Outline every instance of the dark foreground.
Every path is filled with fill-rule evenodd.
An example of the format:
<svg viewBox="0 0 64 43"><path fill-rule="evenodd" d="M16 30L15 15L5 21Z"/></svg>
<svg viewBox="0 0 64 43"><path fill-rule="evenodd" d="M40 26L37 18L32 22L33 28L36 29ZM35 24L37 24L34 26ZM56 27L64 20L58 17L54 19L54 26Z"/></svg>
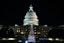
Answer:
<svg viewBox="0 0 64 43"><path fill-rule="evenodd" d="M64 41L36 41L38 42L34 42L37 43L64 43ZM28 43L26 42L18 42L17 40L15 41L0 41L0 43ZM32 43L31 41L30 43Z"/></svg>

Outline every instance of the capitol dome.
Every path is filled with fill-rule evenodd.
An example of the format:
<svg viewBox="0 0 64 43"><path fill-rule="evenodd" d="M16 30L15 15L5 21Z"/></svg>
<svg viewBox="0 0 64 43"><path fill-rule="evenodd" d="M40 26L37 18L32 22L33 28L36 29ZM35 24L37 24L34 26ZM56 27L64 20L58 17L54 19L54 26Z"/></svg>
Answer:
<svg viewBox="0 0 64 43"><path fill-rule="evenodd" d="M34 12L32 4L31 6L30 4L29 11L26 13L25 18L23 22L25 23L22 25L29 25L33 24L34 25L38 25L38 21L37 17L36 12Z"/></svg>

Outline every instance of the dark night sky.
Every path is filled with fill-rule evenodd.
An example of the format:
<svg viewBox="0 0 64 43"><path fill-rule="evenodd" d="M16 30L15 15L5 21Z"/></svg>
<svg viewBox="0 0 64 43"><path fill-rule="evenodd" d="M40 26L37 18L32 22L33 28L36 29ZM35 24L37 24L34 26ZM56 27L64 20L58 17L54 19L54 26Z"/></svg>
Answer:
<svg viewBox="0 0 64 43"><path fill-rule="evenodd" d="M23 24L23 20L25 15L29 8L29 5L32 4L34 8L33 8L35 12L36 12L38 16L39 22L40 25L49 24L47 25L52 25L56 26L57 25L64 24L63 18L64 18L60 11L60 3L59 2L61 1L51 0L53 1L49 0L27 0L29 1L25 0L20 0L22 1L17 0L13 1L14 0L10 0L2 2L4 3L3 7L2 11L3 9L3 14L0 14L0 24L7 25L14 25L15 23L21 25Z"/></svg>

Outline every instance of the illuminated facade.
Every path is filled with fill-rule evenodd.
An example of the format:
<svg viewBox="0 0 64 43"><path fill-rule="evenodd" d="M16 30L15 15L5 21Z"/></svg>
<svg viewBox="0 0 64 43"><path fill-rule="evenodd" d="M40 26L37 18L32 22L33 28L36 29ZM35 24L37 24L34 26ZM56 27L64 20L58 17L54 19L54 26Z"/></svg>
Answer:
<svg viewBox="0 0 64 43"><path fill-rule="evenodd" d="M47 37L47 33L51 28L46 25L42 26L39 26L39 22L38 18L36 14L36 12L34 12L32 4L31 6L30 4L29 11L26 13L25 18L23 21L23 25L22 26L18 26L16 23L16 25L12 27L17 38L19 35L20 37L23 36L24 36L24 35L28 37L29 31L30 33L31 24L33 24L33 29L35 36L35 38L39 38L40 36ZM49 28L50 28L50 29L49 30ZM22 36L20 36L20 35L21 35Z"/></svg>
<svg viewBox="0 0 64 43"><path fill-rule="evenodd" d="M29 10L26 14L24 18L25 18L23 21L23 25L19 26L20 25L15 24L15 26L8 26L13 29L15 36L15 37L19 39L22 38L27 37L25 38L30 39L31 35L30 37L30 32L33 33L30 31L31 25L32 23L33 27L32 26L34 36L33 37L35 38L34 41L40 37L42 36L43 37L47 37L47 33L49 30L49 28L52 29L46 25L42 26L39 26L39 21L35 11L34 12L33 7L34 6L30 5Z"/></svg>

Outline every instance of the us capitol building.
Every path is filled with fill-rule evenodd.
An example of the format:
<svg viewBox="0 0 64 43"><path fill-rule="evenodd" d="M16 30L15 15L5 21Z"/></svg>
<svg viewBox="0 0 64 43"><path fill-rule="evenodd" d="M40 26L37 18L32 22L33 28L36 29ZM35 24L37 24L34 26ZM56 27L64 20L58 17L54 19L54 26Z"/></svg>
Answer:
<svg viewBox="0 0 64 43"><path fill-rule="evenodd" d="M31 25L32 23L32 26L34 33L37 39L40 35L43 35L43 37L47 37L47 32L52 29L46 25L42 26L39 26L39 21L35 11L34 12L33 7L34 6L30 5L29 10L26 14L24 18L25 18L23 21L23 25L22 26L18 26L16 23L15 26L13 26L14 33L17 35L18 33L21 38L22 34L24 36L28 36L28 35L30 31ZM20 36L20 34L21 34L21 35Z"/></svg>
<svg viewBox="0 0 64 43"><path fill-rule="evenodd" d="M33 9L33 6L31 5L30 4L28 12L26 14L23 21L23 25L19 26L20 25L15 24L15 26L9 26L9 30L11 28L13 31L16 39L18 40L23 40L23 39L31 41L33 40L34 43L37 39L38 40L58 40L56 41L61 40L55 37L57 39L52 39L51 35L50 34L50 38L48 34L50 30L52 30L58 28L58 29L62 28L64 31L64 25L58 26L59 27L48 26L47 24L45 25L39 25L39 20L36 13ZM0 31L1 29L1 28L4 26L0 25ZM52 32L53 36L54 36L54 35L56 33ZM4 38L3 40L5 40ZM22 41L18 41L20 42ZM5 26L5 28L6 28L6 27ZM34 38L33 39L33 37L34 37ZM42 38L43 38L44 39L42 39ZM53 34L53 33L54 33L54 34Z"/></svg>

